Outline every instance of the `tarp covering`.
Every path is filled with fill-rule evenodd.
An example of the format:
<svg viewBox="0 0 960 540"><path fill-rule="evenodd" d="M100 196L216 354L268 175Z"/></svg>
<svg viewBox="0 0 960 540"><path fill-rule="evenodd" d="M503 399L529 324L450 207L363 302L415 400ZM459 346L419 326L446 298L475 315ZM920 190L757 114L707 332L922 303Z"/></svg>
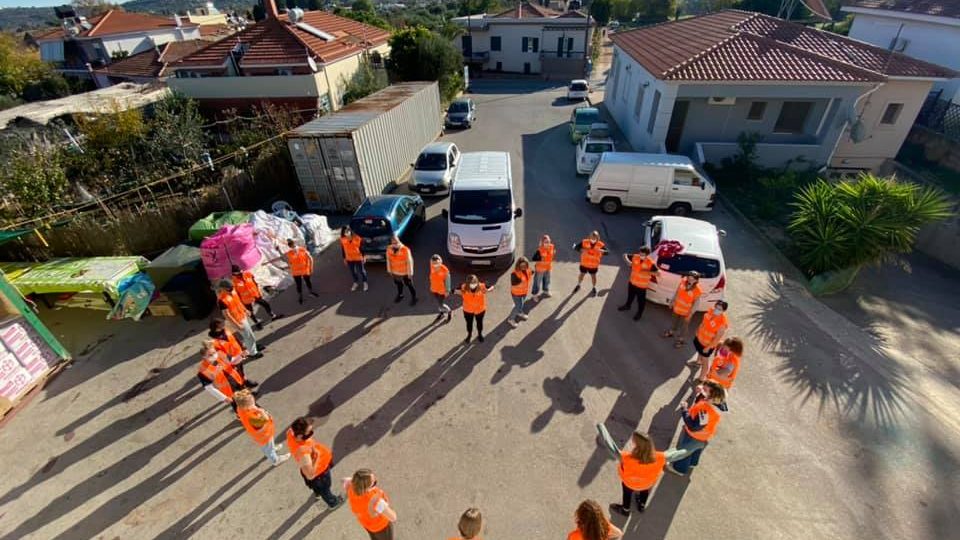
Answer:
<svg viewBox="0 0 960 540"><path fill-rule="evenodd" d="M254 237L254 226L248 223L240 225L229 225L225 226L215 234L203 240L201 244L201 257L210 282L230 275L232 265L237 265L242 270L249 270L258 264L262 258Z"/></svg>
<svg viewBox="0 0 960 540"><path fill-rule="evenodd" d="M14 240L23 236L34 232L34 229L22 229L18 230L8 230L0 231L0 245L4 244L10 241Z"/></svg>
<svg viewBox="0 0 960 540"><path fill-rule="evenodd" d="M201 250L196 247L181 244L171 248L150 262L146 271L157 288L162 288L168 281L181 272L192 271L202 266L201 257Z"/></svg>
<svg viewBox="0 0 960 540"><path fill-rule="evenodd" d="M146 273L137 273L124 279L118 287L120 295L119 299L108 315L108 319L117 320L127 318L139 320L151 302L156 287Z"/></svg>
<svg viewBox="0 0 960 540"><path fill-rule="evenodd" d="M230 211L228 212L218 212L210 214L194 223L190 228L188 234L190 239L196 241L202 240L214 234L224 226L229 225L237 225L247 223L250 218L250 213L243 211Z"/></svg>
<svg viewBox="0 0 960 540"><path fill-rule="evenodd" d="M119 285L123 279L138 272L149 263L143 257L127 256L123 257L63 258L40 263L0 263L0 268L7 276L10 281L23 295L57 293L106 293L114 300L119 298Z"/></svg>

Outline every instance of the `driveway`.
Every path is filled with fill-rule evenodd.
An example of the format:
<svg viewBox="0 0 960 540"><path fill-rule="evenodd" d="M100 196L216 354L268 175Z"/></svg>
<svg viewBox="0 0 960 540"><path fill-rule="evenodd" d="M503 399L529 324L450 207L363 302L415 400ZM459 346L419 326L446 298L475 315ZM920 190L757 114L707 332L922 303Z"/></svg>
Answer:
<svg viewBox="0 0 960 540"><path fill-rule="evenodd" d="M472 130L446 134L465 151L509 150L520 204L524 209L518 236L524 254L533 251L540 233L549 232L561 247L554 273L553 298L532 304L529 320L512 330L504 321L510 309L507 277L493 272L481 277L497 284L487 314L487 341L466 346L460 311L450 324L433 325L434 306L428 297L415 307L392 304L393 288L380 267L371 264L371 291L349 293L349 276L331 249L317 261L321 297L299 306L289 291L273 302L286 316L259 334L268 354L248 367L248 376L261 380L262 403L284 425L303 413L317 417L317 438L334 446L336 478L362 467L373 467L399 514L398 539L440 538L455 534L457 517L467 506L480 506L487 522L484 538L560 539L572 528L572 512L582 498L595 498L605 506L620 497L615 465L597 445L594 425L602 421L620 441L636 428L650 431L661 448L677 437L677 406L689 396L689 350L676 351L658 334L669 323L666 309L652 306L638 324L615 308L623 300L628 271L618 260L637 245L647 213L635 210L608 217L583 201L584 180L574 176L573 151L564 125L572 106L562 101L563 89L535 83L475 81L480 120ZM873 336L792 285L767 247L722 207L703 217L723 227L732 328L748 342L744 365L716 437L691 478L664 476L645 514L614 518L631 539L716 537L744 539L947 538L956 531L960 433L916 391L904 362L887 354ZM201 392L194 376L202 325L153 319L114 336L78 362L5 426L0 448L6 470L0 481L0 538L218 538L222 537L356 539L365 537L347 508L327 513L310 498L292 464L270 469L228 412ZM600 295L572 294L578 258L569 247L595 228L613 250L600 271ZM420 291L426 292L424 272L430 253L443 253L445 226L438 216L446 201L430 201L427 224L413 243Z"/></svg>

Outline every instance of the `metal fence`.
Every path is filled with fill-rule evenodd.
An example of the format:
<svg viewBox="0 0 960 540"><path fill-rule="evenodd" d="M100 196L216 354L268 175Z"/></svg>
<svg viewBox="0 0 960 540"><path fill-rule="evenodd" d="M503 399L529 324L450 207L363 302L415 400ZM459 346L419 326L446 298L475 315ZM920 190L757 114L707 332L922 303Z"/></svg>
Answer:
<svg viewBox="0 0 960 540"><path fill-rule="evenodd" d="M954 140L960 141L960 105L947 100L941 99L942 90L929 94L917 118L916 123L946 136Z"/></svg>

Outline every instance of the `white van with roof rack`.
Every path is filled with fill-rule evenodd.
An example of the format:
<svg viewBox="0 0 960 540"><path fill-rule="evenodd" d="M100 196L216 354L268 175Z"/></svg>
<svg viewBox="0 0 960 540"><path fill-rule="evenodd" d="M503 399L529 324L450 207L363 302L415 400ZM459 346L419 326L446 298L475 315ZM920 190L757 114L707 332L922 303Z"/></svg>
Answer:
<svg viewBox="0 0 960 540"><path fill-rule="evenodd" d="M516 246L516 219L522 216L522 210L515 207L510 156L508 152L481 152L463 153L450 189L449 208L441 212L448 222L447 250L452 260L474 267L507 266L513 262Z"/></svg>

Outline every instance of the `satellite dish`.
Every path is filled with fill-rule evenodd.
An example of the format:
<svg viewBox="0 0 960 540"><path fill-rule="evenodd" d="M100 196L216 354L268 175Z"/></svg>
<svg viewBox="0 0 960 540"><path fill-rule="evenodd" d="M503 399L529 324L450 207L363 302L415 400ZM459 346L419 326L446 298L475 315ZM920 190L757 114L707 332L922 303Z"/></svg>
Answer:
<svg viewBox="0 0 960 540"><path fill-rule="evenodd" d="M866 138L866 129L863 123L860 119L858 119L852 123L850 129L850 137L853 142L858 143L862 141Z"/></svg>
<svg viewBox="0 0 960 540"><path fill-rule="evenodd" d="M313 72L318 72L319 68L316 62L312 56L308 56L307 61L308 65Z"/></svg>

